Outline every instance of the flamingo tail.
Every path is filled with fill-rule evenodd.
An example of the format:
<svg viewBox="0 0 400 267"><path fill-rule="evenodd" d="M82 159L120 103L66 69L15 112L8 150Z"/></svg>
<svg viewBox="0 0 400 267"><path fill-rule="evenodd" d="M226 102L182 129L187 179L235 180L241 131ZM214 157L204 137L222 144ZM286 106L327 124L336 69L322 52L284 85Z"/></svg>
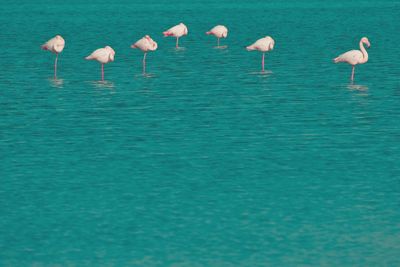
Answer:
<svg viewBox="0 0 400 267"><path fill-rule="evenodd" d="M164 32L163 33L164 37L170 36L174 36L173 35L171 32L166 31Z"/></svg>
<svg viewBox="0 0 400 267"><path fill-rule="evenodd" d="M41 49L44 50L48 50L48 48L45 44L41 46Z"/></svg>
<svg viewBox="0 0 400 267"><path fill-rule="evenodd" d="M209 35L213 33L211 31L207 31L206 34Z"/></svg>

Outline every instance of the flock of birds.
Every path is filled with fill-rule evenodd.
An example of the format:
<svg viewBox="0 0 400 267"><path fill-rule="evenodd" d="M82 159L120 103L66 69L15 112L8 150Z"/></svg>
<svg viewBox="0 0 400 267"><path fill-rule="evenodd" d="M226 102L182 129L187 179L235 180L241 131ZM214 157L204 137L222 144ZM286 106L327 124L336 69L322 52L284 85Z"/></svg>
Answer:
<svg viewBox="0 0 400 267"><path fill-rule="evenodd" d="M365 64L368 60L368 54L364 46L364 43L369 49L370 45L368 38L364 37L359 42L360 50L352 50L340 55L333 60L336 63L344 62L350 64L352 67L351 81L354 81L355 66L359 64ZM114 49L108 46L98 49L85 58L86 60L95 60L101 63L101 76L103 82L104 80L104 64L114 61L115 55ZM49 51L56 54L54 66L54 78L57 79L57 66L58 56L63 50L65 46L65 41L59 34L42 45L42 49ZM249 51L254 51L254 50L262 52L262 72L265 71L264 65L265 53L273 50L275 42L270 36L267 36L258 40L245 48ZM157 43L148 35L145 36L130 46L132 47L130 48L139 49L144 52L143 63L143 73L146 74L146 56L148 52L155 51L158 47ZM176 48L179 48L179 38L188 34L188 28L182 23L181 23L163 32L164 37L172 36L176 38ZM228 37L228 28L222 25L218 25L205 33L208 35L214 35L217 39L217 48L220 48L220 39Z"/></svg>

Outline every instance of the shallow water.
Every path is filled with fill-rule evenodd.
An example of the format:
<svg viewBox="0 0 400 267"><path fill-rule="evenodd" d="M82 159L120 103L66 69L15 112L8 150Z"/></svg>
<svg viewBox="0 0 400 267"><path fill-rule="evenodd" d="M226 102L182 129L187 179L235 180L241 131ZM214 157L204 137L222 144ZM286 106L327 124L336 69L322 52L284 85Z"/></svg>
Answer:
<svg viewBox="0 0 400 267"><path fill-rule="evenodd" d="M6 3L0 12L0 131L0 266L228 266L400 266L400 185L399 102L400 98L399 29L400 3L393 1L286 1L243 3L224 1L160 1L149 4L133 1L105 1L87 4L54 3L49 1ZM361 36L368 36L371 42L369 63L356 68L356 82L349 84L350 66L333 64L331 60L340 53L357 48ZM40 50L40 44L56 34L61 34L66 40L66 47L59 59L58 81L52 79L53 55ZM100 82L100 65L82 59L96 49L110 44L116 51L116 61L105 66L106 82ZM271 35L276 41L275 50L266 55L267 74L260 73L261 53L247 51L243 48L264 35ZM146 33L159 43L159 49L147 56L147 76L141 75L142 53L129 47ZM174 38L162 38L162 31L182 21L189 27L189 35L179 42L186 49L176 50ZM229 29L228 39L220 41L227 49L213 49L217 41L204 33L216 24L226 24Z"/></svg>

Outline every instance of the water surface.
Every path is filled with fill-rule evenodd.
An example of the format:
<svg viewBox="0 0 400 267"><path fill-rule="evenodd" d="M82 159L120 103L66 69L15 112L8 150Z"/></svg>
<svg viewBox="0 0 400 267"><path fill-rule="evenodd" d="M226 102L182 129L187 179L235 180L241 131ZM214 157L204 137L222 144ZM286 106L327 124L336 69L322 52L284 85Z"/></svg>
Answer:
<svg viewBox="0 0 400 267"><path fill-rule="evenodd" d="M50 1L6 3L0 11L0 140L0 266L176 266L400 266L400 185L399 103L400 99L399 26L400 4L395 1L284 1L243 3L224 1L157 1L150 3L135 1L110 1L59 3ZM369 63L356 68L356 82L349 84L350 66L332 64L331 59L343 52L357 48L361 36L368 36L371 42ZM59 59L59 81L52 80L53 55L40 50L40 44L56 34L61 34L66 40L66 47ZM100 82L100 64L83 60L91 51L109 44L116 50L116 61L106 66L106 82ZM267 74L260 74L261 54L247 52L243 47L266 35L271 35L276 41L275 50L266 56ZM146 33L159 43L159 49L147 56L148 77L141 76L142 53L129 47ZM173 38L162 38L162 31L182 21L189 27L189 35L179 42L185 49L176 51ZM216 24L228 25L229 37L221 42L227 49L213 49L217 41L204 33Z"/></svg>

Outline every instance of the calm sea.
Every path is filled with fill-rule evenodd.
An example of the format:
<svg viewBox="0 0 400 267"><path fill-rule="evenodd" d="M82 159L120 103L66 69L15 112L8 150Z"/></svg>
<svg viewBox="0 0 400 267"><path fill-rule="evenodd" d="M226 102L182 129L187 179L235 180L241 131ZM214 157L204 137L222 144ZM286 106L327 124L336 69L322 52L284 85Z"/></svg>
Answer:
<svg viewBox="0 0 400 267"><path fill-rule="evenodd" d="M53 1L7 1L0 8L0 200L0 266L222 266L400 266L400 62L400 1L230 1L90 1L57 2ZM347 65L335 65L330 61L339 54L358 47L359 39L366 35L371 43L369 62L356 68L356 82L349 84L351 68ZM54 55L40 50L40 45L58 33L66 39L66 47L59 59L59 81L52 80ZM106 82L100 84L100 64L83 60L94 50L108 45L116 50L116 61L105 66ZM261 53L247 52L244 47L268 34L276 41L275 50L266 55L267 74L260 74ZM159 45L159 49L147 56L148 77L141 76L142 52L131 49L129 45L148 33ZM162 31L181 22L188 26L189 35L181 39L182 50L174 50L175 39L162 37ZM214 49L216 39L203 33L219 23L229 27L229 37L221 42L227 49Z"/></svg>

